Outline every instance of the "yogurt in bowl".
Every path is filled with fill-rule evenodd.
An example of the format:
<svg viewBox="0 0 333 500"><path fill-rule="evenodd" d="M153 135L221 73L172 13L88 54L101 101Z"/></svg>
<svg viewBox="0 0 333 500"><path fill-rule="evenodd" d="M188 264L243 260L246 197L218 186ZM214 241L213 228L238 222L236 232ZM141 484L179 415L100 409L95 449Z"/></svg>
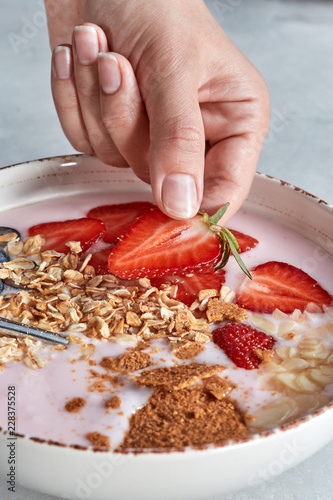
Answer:
<svg viewBox="0 0 333 500"><path fill-rule="evenodd" d="M261 465L279 455L289 441L299 443L296 457L282 468L295 465L330 439L329 419L332 410L327 407L332 399L332 308L326 305L323 311L286 314L276 311L272 314L249 313L246 323L274 338L274 352L254 370L238 369L220 348L216 347L207 334L221 323L206 327L204 317L195 316L195 309L184 309L194 315L195 327L181 337L177 329L169 328L168 335L158 335L162 324L139 330L142 325L130 325L123 336L109 328L113 342L102 335L90 336L75 326L80 322L66 325L74 340L66 351L41 346L37 357L42 367L34 370L23 363L8 362L1 373L6 396L8 386L17 388L17 427L20 464L22 483L39 490L72 498L83 498L89 489L90 498L128 498L134 490L126 478L146 477L141 498L155 498L157 483L164 484L168 473L178 477L178 485L167 484L164 498L202 498L252 484L261 479L256 472ZM242 256L249 270L267 261L282 261L304 269L332 295L333 266L330 252L332 241L331 226L324 223L332 218L331 208L313 198L277 181L258 175L245 207L228 223L233 229L250 234L260 243ZM0 224L18 227L24 236L26 228L36 223L84 216L89 209L97 205L151 199L149 189L128 172L110 169L90 158L79 157L80 166L65 166L70 161L57 159L30 163L29 177L20 165L11 169L14 193L21 182L31 187L15 209L10 199L4 200ZM152 382L138 383L143 374L152 369L156 383L161 368L167 370L175 365L185 378L184 387L175 390L186 392L189 386L189 370L194 365L221 367L198 377L195 386L203 385L205 394L218 405L226 398L231 421L238 421L237 434L219 434L213 441L176 440L163 447L134 439L145 411L152 412L157 403ZM231 258L226 268L225 284L215 298L222 302L233 303L232 291L238 289L244 277ZM95 279L89 286L95 302L104 294L106 289L128 306L128 287L113 281ZM125 353L140 361L135 370L118 370ZM202 347L191 358L181 358L178 351L191 342ZM164 295L164 308L176 317L179 312L177 301ZM37 457L42 473L37 479L28 457L30 452ZM49 467L61 474L63 481L61 486L51 479ZM223 485L216 479L216 470L222 466L227 472ZM225 383L225 394L220 397L214 385L219 378ZM199 405L199 412L195 415L192 407L188 417L201 422L201 413L206 408ZM204 485L191 472L202 470L207 478ZM204 298L197 307L202 316L206 313ZM0 419L6 440L6 413ZM144 306L144 295L150 287L137 292ZM312 428L321 431L314 440L309 433ZM304 205L312 215L305 220ZM50 308L56 321L59 310ZM151 423L156 424L156 412L151 414ZM237 471L229 462L237 459ZM281 208L281 189L285 202ZM155 293L157 302L163 299Z"/></svg>

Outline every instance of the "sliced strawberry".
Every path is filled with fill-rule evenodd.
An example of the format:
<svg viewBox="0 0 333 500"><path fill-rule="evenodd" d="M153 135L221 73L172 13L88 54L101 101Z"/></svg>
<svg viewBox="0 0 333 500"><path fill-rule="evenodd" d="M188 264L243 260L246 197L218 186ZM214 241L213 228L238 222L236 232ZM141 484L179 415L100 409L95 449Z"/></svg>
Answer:
<svg viewBox="0 0 333 500"><path fill-rule="evenodd" d="M291 313L296 309L303 311L312 303L321 308L325 305L329 305L333 299L327 291L326 291L312 278L302 270L286 263L272 261L260 265L251 271L252 277L252 281L246 278L237 292L236 297L237 302L240 306L253 311L265 313L272 313L276 308L287 314Z"/></svg>
<svg viewBox="0 0 333 500"><path fill-rule="evenodd" d="M111 253L109 259L109 268L110 272L121 278L129 279L143 277L157 277L165 275L186 274L207 267L213 267L220 257L221 248L219 239L198 216L188 220L173 220L155 207L136 219L129 230Z"/></svg>
<svg viewBox="0 0 333 500"><path fill-rule="evenodd" d="M229 230L235 237L238 243L239 247L238 253L242 253L247 251L253 248L259 243L258 240L248 235L238 231L229 228Z"/></svg>
<svg viewBox="0 0 333 500"><path fill-rule="evenodd" d="M233 323L229 323L213 331L213 342L218 345L233 362L237 366L248 370L258 368L261 362L261 357L259 357L260 351L273 349L275 341L273 337L269 336L262 332L254 329L247 325Z"/></svg>
<svg viewBox="0 0 333 500"><path fill-rule="evenodd" d="M82 219L77 219L55 222L49 222L40 224L33 226L28 229L28 236L34 236L38 234L43 236L45 240L45 243L42 250L54 250L63 253L68 253L70 249L66 244L70 241L79 241L81 245L82 251L86 251L89 247L103 236L105 232L105 227L103 222L94 219L86 218L80 218Z"/></svg>
<svg viewBox="0 0 333 500"><path fill-rule="evenodd" d="M97 252L93 253L92 257L89 262L89 266L90 264L95 270L96 274L109 274L110 272L108 268L108 260L110 253L115 246L116 245L110 245L102 250L101 250Z"/></svg>
<svg viewBox="0 0 333 500"><path fill-rule="evenodd" d="M169 283L173 285L177 285L177 292L175 298L188 306L190 306L197 298L198 293L202 290L207 289L220 289L225 280L225 271L222 269L214 272L214 269L207 269L200 272L196 272L184 275L167 276L159 278L151 278L151 284L159 288L163 284Z"/></svg>
<svg viewBox="0 0 333 500"><path fill-rule="evenodd" d="M106 228L106 232L103 239L107 242L113 242L117 240L127 232L134 220L145 212L156 206L148 202L133 202L129 203L99 206L92 209L88 212L87 217L98 219L104 222Z"/></svg>

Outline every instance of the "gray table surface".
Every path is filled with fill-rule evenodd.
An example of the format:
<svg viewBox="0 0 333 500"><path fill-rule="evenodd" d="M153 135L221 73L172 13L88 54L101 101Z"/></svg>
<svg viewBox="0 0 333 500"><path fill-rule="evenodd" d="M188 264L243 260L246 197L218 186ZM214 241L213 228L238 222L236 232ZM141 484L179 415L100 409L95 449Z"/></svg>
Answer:
<svg viewBox="0 0 333 500"><path fill-rule="evenodd" d="M333 153L333 2L316 0L207 0L207 4L217 19L234 42L258 68L264 76L270 89L272 117L271 127L257 170L283 179L303 188L332 203L333 171L332 165ZM42 0L0 0L0 167L33 159L73 153L72 149L61 131L52 102L49 81L50 54ZM333 442L311 458L287 472L254 489L250 488L224 496L223 500L281 499L286 500L333 500ZM7 491L3 480L0 484L0 498L5 500L13 498L17 500L49 500L56 498L18 488L14 494Z"/></svg>

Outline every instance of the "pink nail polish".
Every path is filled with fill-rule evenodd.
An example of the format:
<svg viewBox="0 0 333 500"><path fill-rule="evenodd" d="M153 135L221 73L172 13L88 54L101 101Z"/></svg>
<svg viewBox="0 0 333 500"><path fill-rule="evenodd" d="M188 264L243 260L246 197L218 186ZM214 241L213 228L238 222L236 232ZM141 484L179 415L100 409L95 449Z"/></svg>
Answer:
<svg viewBox="0 0 333 500"><path fill-rule="evenodd" d="M69 78L72 74L72 56L70 48L66 46L57 46L54 51L54 64L55 70L57 77L61 80L65 80Z"/></svg>
<svg viewBox="0 0 333 500"><path fill-rule="evenodd" d="M101 87L106 94L113 94L120 88L121 82L121 75L120 71L119 64L116 57L112 54L108 53L100 53L98 56L98 66L99 78Z"/></svg>
<svg viewBox="0 0 333 500"><path fill-rule="evenodd" d="M97 34L96 30L90 26L77 26L74 30L75 47L77 56L81 64L88 65L92 63L96 60L99 50L99 46Z"/></svg>

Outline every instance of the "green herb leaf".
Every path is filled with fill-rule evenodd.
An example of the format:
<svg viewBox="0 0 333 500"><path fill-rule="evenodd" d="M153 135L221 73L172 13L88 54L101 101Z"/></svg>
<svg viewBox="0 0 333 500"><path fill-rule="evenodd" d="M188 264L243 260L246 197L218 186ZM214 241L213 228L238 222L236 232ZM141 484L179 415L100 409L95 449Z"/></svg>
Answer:
<svg viewBox="0 0 333 500"><path fill-rule="evenodd" d="M233 234L225 227L219 225L218 222L223 216L226 212L230 204L231 203L225 203L216 213L216 214L209 218L206 212L203 211L198 214L202 216L202 221L208 225L211 231L213 231L219 239L222 247L221 258L215 268L215 272L216 271L224 267L228 261L231 252L232 253L236 261L245 274L252 280L252 277L238 253L239 247L237 240Z"/></svg>
<svg viewBox="0 0 333 500"><path fill-rule="evenodd" d="M225 266L229 259L230 254L230 250L227 244L225 242L225 246L222 255L221 259L217 265L216 266L214 270L217 271Z"/></svg>
<svg viewBox="0 0 333 500"><path fill-rule="evenodd" d="M236 238L235 237L230 231L230 230L225 227L222 228L222 229L226 236L227 237L232 241L238 253L239 247L239 245Z"/></svg>
<svg viewBox="0 0 333 500"><path fill-rule="evenodd" d="M216 212L216 214L209 218L208 221L210 224L215 225L216 225L226 212L230 204L229 202L225 204Z"/></svg>
<svg viewBox="0 0 333 500"><path fill-rule="evenodd" d="M236 261L245 274L251 279L252 279L252 277L250 273L247 269L244 263L238 253L233 241L234 239L234 235L231 239L227 233L225 233L226 238L231 252L235 258Z"/></svg>

